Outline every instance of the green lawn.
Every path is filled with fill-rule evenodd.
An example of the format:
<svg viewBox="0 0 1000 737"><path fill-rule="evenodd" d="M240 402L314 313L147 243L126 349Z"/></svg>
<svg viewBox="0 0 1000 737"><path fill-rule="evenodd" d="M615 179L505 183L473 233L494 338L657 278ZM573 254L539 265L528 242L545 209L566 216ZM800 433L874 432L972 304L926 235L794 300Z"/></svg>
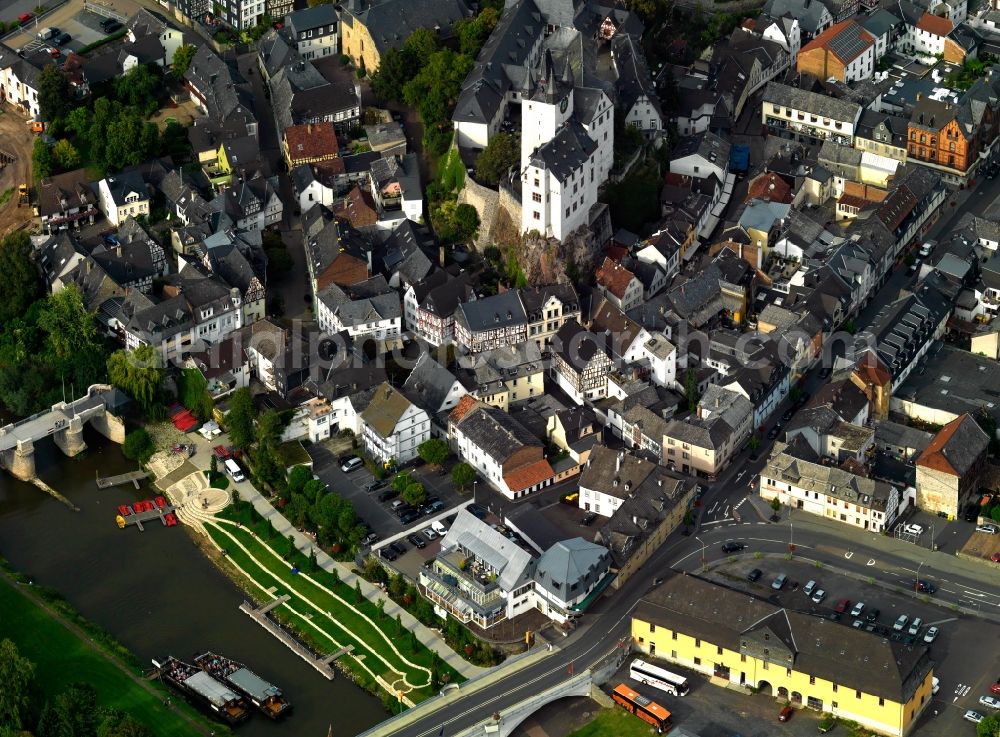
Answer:
<svg viewBox="0 0 1000 737"><path fill-rule="evenodd" d="M569 737L647 737L655 732L651 725L619 708L602 710L589 724L569 735Z"/></svg>
<svg viewBox="0 0 1000 737"><path fill-rule="evenodd" d="M72 682L87 682L96 689L99 703L105 706L120 708L148 727L159 737L189 737L195 733L190 723L181 717L180 712L191 716L204 727L203 734L212 729L218 734L229 734L228 730L205 719L174 699L171 709L163 705L168 693L157 684L153 684L156 693L150 693L130 679L106 655L75 635L47 612L25 596L4 576L0 576L0 636L8 638L17 644L21 654L35 662L37 679L43 693L54 697Z"/></svg>
<svg viewBox="0 0 1000 737"><path fill-rule="evenodd" d="M354 590L323 571L306 574L321 585L314 584L301 575L293 575L285 562L279 558L258 538L254 538L246 528L222 523L222 529L209 525L206 529L216 544L225 549L229 558L265 589L274 589L273 596L295 591L310 603L294 598L278 609L288 609L300 616L292 615L291 621L315 643L326 646L324 650L332 650L334 646L319 633L325 632L341 645L353 644L355 654L365 656L363 662L371 671L392 681L402 673L414 687L428 683L429 674L423 668L432 668L432 653L421 644L412 650L406 633L397 633L395 619L380 615L375 605L366 598L357 604ZM433 694L432 690L425 686L408 693L411 699L418 701ZM448 666L441 663L441 674L447 674L451 682L461 682L461 677ZM356 671L363 670L354 658L346 658L346 664ZM260 564L255 562L233 542L238 541ZM275 539L275 546L280 550L285 540ZM390 642L398 649L399 654L393 652ZM336 593L336 598L323 588Z"/></svg>

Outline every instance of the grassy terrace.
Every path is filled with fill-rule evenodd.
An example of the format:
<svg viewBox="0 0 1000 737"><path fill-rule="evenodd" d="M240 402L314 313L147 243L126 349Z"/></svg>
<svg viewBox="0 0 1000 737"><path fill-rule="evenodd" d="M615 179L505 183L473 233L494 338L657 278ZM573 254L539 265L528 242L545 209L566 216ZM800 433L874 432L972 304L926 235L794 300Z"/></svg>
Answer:
<svg viewBox="0 0 1000 737"><path fill-rule="evenodd" d="M118 661L89 640L83 638L75 627L27 596L5 575L0 575L0 636L7 637L16 643L22 655L35 662L38 684L46 694L58 694L73 682L87 682L95 688L99 703L105 706L120 708L145 725L159 737L189 737L193 734L231 734L229 730L203 718L177 699L168 708L164 703L168 694L158 684L147 682L130 666Z"/></svg>
<svg viewBox="0 0 1000 737"><path fill-rule="evenodd" d="M375 682L383 691L395 696L398 691L403 691L407 699L417 702L435 694L431 678L435 667L442 680L459 683L461 677L387 615L368 599L358 597L357 592L324 570L309 571L300 554L294 558L302 572L292 574L292 565L283 558L289 551L288 541L280 538L266 542L247 529L222 518L204 526L216 545L225 550L228 558L251 582L261 601L286 594L292 598L273 612L288 623L321 653L333 652L347 645L354 646L353 656L344 656L339 661L364 682Z"/></svg>
<svg viewBox="0 0 1000 737"><path fill-rule="evenodd" d="M651 726L637 717L619 708L606 709L598 713L593 721L568 736L570 737L647 737L655 731Z"/></svg>

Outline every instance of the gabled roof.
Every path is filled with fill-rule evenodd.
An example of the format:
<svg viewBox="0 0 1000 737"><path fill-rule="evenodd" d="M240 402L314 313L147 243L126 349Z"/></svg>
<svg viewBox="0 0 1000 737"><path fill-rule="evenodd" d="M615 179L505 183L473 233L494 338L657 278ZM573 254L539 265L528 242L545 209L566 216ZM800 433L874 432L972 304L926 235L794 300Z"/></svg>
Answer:
<svg viewBox="0 0 1000 737"><path fill-rule="evenodd" d="M938 36L947 36L954 29L954 24L948 19L925 12L920 18L916 25L917 29Z"/></svg>
<svg viewBox="0 0 1000 737"><path fill-rule="evenodd" d="M915 465L961 478L972 469L985 452L989 444L989 438L975 420L967 412L949 423L937 433L933 440L915 461Z"/></svg>
<svg viewBox="0 0 1000 737"><path fill-rule="evenodd" d="M606 257L603 263L596 272L595 277L598 285L620 300L624 298L629 285L635 277L633 273L616 261Z"/></svg>
<svg viewBox="0 0 1000 737"><path fill-rule="evenodd" d="M367 408L361 415L362 420L382 437L387 438L392 436L400 419L413 404L409 401L404 394L387 383L383 383L379 386Z"/></svg>

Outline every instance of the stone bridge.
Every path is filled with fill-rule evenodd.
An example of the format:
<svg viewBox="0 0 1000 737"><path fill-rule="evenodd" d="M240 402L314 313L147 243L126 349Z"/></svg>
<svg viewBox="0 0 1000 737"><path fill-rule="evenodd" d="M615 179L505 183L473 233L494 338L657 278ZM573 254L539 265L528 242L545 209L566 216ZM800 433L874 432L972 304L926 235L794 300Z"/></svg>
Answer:
<svg viewBox="0 0 1000 737"><path fill-rule="evenodd" d="M120 444L124 442L125 433L124 422L107 409L114 391L110 385L92 385L84 396L70 403L60 402L48 410L0 428L0 466L22 481L30 481L35 478L34 443L44 438L51 436L59 448L68 456L75 456L87 447L83 439L83 425L88 422L99 432L113 441Z"/></svg>

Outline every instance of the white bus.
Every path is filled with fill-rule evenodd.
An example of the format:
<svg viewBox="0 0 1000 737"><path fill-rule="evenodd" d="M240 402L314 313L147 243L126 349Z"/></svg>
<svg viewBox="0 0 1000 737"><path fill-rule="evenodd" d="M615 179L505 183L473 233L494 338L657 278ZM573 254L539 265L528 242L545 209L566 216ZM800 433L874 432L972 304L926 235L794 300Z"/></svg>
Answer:
<svg viewBox="0 0 1000 737"><path fill-rule="evenodd" d="M636 658L630 665L630 678L641 683L649 685L676 696L685 696L689 691L689 685L686 678L644 661Z"/></svg>

